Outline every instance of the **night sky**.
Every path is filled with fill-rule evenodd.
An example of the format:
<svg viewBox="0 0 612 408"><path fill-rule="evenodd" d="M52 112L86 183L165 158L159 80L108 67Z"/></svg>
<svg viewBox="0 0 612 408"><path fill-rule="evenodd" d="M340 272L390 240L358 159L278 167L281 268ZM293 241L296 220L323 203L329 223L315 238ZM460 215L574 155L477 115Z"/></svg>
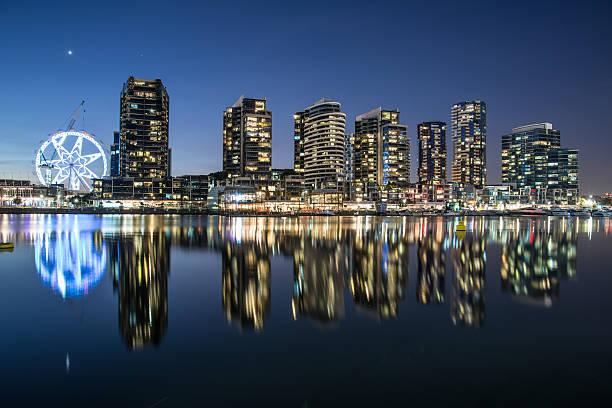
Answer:
<svg viewBox="0 0 612 408"><path fill-rule="evenodd" d="M518 125L548 121L561 131L561 146L580 149L580 185L582 194L612 191L612 4L606 1L532 1L493 2L380 2L376 1L224 2L70 2L0 1L0 71L2 79L0 107L0 178L34 179L33 156L41 141L65 123L82 99L86 99L86 111L75 127L94 133L108 148L114 131L119 129L119 98L122 85L129 76L162 79L170 96L170 146L173 150L173 175L202 174L221 169L221 137L222 111L244 93L248 97L266 97L273 116L273 167L292 167L293 137L292 114L324 96L340 101L347 116L347 131L353 131L355 116L376 107L400 110L401 123L408 125L412 146L412 179L416 182L416 125L421 121L442 120L450 123L450 105L462 100L483 99L488 105L488 183L500 182L500 136ZM449 160L452 155L449 132Z"/></svg>

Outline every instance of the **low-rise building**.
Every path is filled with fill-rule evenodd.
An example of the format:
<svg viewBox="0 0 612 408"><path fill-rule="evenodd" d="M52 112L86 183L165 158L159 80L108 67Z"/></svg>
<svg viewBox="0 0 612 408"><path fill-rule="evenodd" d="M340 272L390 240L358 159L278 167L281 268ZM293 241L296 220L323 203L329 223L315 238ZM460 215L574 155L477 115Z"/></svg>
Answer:
<svg viewBox="0 0 612 408"><path fill-rule="evenodd" d="M100 179L94 179L93 184L94 206L113 207L121 206L126 207L142 206L159 207L176 207L183 199L183 181L179 178L142 178L120 177L108 177Z"/></svg>
<svg viewBox="0 0 612 408"><path fill-rule="evenodd" d="M65 186L58 184L53 184L48 186L32 184L27 180L0 179L0 206L14 206L16 205L28 207L60 207L64 205L66 195Z"/></svg>

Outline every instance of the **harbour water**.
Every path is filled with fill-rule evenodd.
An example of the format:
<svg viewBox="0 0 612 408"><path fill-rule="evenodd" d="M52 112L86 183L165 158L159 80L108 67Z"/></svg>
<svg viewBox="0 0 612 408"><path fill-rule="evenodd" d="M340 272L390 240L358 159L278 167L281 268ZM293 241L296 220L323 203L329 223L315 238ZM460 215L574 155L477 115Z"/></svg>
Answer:
<svg viewBox="0 0 612 408"><path fill-rule="evenodd" d="M324 407L331 406L571 406L602 403L612 397L612 336L611 311L612 220L605 218L531 217L466 217L466 233L456 231L460 218L428 217L237 217L46 215L0 215L0 242L14 242L15 250L0 252L0 370L3 406L129 406L133 407L240 406Z"/></svg>

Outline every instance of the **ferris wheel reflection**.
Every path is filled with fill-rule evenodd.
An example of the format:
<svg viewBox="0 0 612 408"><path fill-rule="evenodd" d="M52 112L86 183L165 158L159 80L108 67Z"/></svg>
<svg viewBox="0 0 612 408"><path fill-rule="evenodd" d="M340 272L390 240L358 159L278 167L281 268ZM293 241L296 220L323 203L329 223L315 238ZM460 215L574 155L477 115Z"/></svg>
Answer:
<svg viewBox="0 0 612 408"><path fill-rule="evenodd" d="M107 249L100 232L93 232L59 231L61 232L41 233L35 237L35 265L39 276L43 284L50 287L64 299L79 297L88 294L90 290L98 284L105 272L107 261Z"/></svg>

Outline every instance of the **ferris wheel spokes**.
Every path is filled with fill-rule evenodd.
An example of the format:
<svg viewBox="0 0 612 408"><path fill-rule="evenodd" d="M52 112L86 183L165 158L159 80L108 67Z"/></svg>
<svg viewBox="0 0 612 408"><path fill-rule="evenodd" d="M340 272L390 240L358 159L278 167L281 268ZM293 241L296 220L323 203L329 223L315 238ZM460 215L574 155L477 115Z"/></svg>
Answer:
<svg viewBox="0 0 612 408"><path fill-rule="evenodd" d="M107 169L107 161L101 146L92 136L85 132L72 130L53 134L48 141L44 142L37 153L36 164L36 172L42 184L61 184L67 182L70 189L77 191L81 190L92 191L92 185L91 180L105 176ZM68 136L75 137L72 145L66 141ZM87 141L87 154L83 154L84 146ZM45 171L44 177L41 169ZM92 170L92 166L98 171ZM49 149L53 149L52 154ZM55 173L54 178L51 173Z"/></svg>

